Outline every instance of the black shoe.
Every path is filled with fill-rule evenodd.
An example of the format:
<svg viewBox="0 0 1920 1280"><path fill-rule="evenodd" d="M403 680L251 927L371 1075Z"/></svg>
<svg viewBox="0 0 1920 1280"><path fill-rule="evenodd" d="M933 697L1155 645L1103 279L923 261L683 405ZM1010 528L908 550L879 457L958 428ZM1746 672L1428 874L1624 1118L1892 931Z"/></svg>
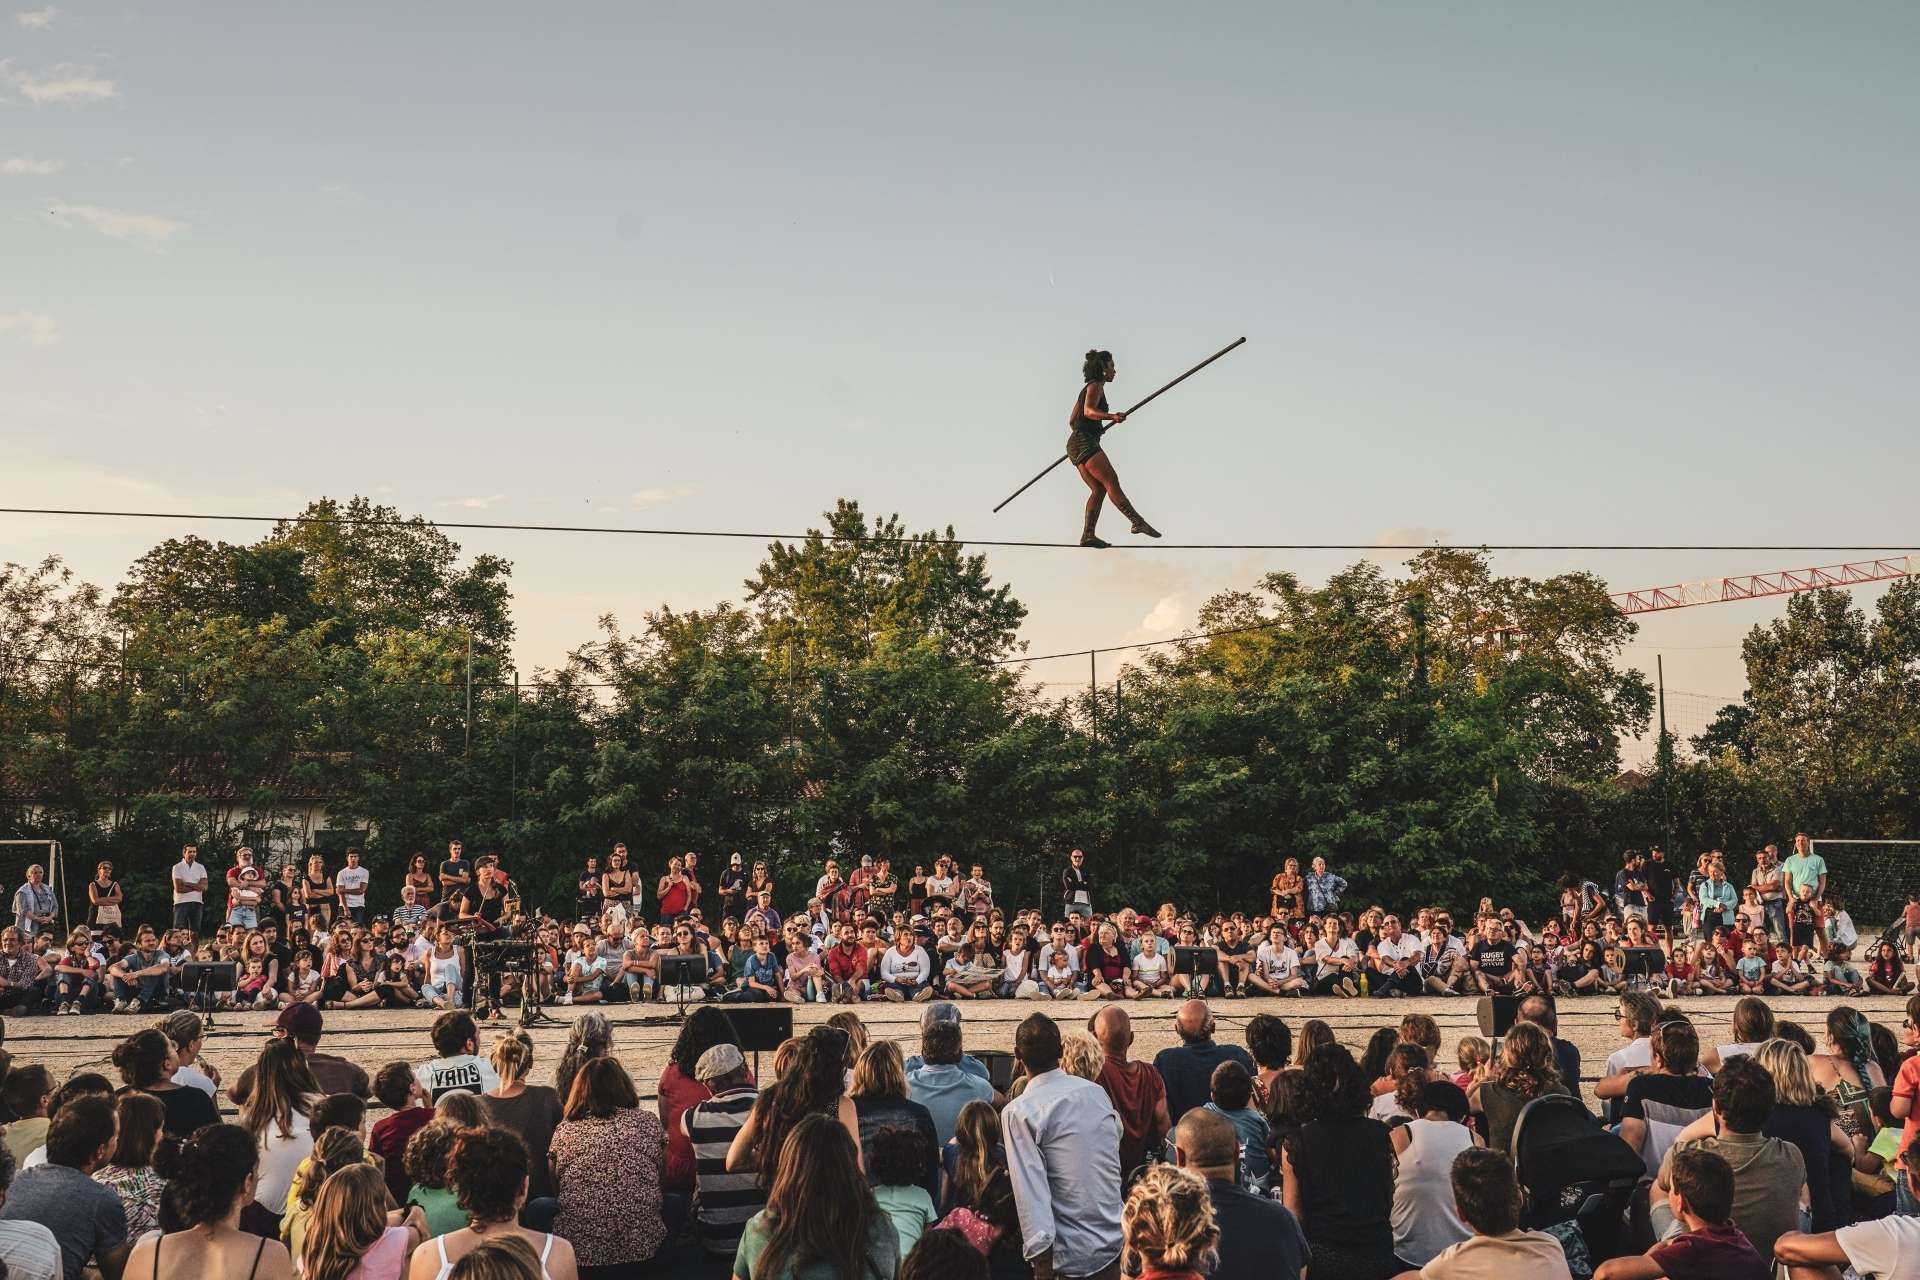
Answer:
<svg viewBox="0 0 1920 1280"><path fill-rule="evenodd" d="M1111 544L1095 535L1089 534L1082 537L1079 546L1103 549L1109 548Z"/></svg>
<svg viewBox="0 0 1920 1280"><path fill-rule="evenodd" d="M1131 532L1158 539L1162 536L1157 530L1143 519L1136 519L1131 526Z"/></svg>

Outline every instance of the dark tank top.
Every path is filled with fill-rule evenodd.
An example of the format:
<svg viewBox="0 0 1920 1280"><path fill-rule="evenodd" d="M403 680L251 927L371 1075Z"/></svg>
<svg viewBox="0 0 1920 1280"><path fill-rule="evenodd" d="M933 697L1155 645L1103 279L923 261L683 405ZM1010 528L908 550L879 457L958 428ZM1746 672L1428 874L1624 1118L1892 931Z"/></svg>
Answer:
<svg viewBox="0 0 1920 1280"><path fill-rule="evenodd" d="M1086 416L1085 411L1086 387L1094 384L1089 383L1083 385L1082 391L1076 399L1070 417L1070 428L1075 431L1089 431L1097 434L1105 429L1106 423ZM1096 398L1097 409L1103 413L1108 412L1108 404L1103 389Z"/></svg>

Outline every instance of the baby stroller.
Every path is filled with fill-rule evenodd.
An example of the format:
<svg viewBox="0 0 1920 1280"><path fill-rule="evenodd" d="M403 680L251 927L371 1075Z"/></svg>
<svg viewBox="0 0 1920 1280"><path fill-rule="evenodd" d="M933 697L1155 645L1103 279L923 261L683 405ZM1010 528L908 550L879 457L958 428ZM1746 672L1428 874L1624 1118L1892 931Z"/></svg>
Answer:
<svg viewBox="0 0 1920 1280"><path fill-rule="evenodd" d="M1538 1230L1569 1222L1577 1225L1595 1264L1627 1252L1623 1222L1626 1209L1644 1170L1642 1158L1622 1139L1601 1127L1577 1097L1549 1093L1528 1103L1517 1118L1511 1143L1517 1178L1526 1195L1521 1226Z"/></svg>

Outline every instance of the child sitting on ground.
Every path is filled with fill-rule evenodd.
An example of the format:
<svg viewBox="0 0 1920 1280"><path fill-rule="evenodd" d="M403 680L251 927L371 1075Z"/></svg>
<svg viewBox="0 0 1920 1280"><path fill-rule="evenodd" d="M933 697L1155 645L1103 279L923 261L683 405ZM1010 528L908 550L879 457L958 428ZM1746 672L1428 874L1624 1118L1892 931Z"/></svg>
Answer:
<svg viewBox="0 0 1920 1280"><path fill-rule="evenodd" d="M1068 962L1067 952L1063 949L1057 948L1051 951L1048 965L1042 975L1042 988L1046 997L1054 999L1070 999L1076 996L1075 988L1077 975Z"/></svg>
<svg viewBox="0 0 1920 1280"><path fill-rule="evenodd" d="M1738 986L1742 994L1760 995L1766 992L1767 965L1757 943L1749 938L1744 945L1742 957L1738 965Z"/></svg>

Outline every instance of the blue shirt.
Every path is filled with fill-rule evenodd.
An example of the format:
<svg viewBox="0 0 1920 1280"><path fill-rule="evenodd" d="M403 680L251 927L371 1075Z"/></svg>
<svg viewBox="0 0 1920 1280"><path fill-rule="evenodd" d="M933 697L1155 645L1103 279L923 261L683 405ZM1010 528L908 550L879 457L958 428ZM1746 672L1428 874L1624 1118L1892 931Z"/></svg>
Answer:
<svg viewBox="0 0 1920 1280"><path fill-rule="evenodd" d="M1238 1062L1253 1076L1258 1071L1246 1050L1234 1045L1222 1046L1210 1039L1163 1049L1155 1056L1154 1065L1165 1083L1170 1120L1176 1125L1185 1112L1209 1102L1212 1072L1220 1063L1230 1060Z"/></svg>
<svg viewBox="0 0 1920 1280"><path fill-rule="evenodd" d="M1702 881L1697 891L1697 897L1701 907L1703 924L1707 926L1732 924L1738 903L1738 892L1730 881L1723 879L1716 884L1712 879Z"/></svg>
<svg viewBox="0 0 1920 1280"><path fill-rule="evenodd" d="M991 1102L994 1089L985 1078L969 1073L957 1064L926 1065L907 1073L909 1099L926 1107L933 1118L938 1142L942 1146L953 1137L958 1114L967 1103L975 1100Z"/></svg>
<svg viewBox="0 0 1920 1280"><path fill-rule="evenodd" d="M779 966L770 953L763 959L756 954L748 954L742 967L742 979L741 986L743 990L749 980L770 987L777 992L782 989L779 979Z"/></svg>
<svg viewBox="0 0 1920 1280"><path fill-rule="evenodd" d="M1228 1111L1209 1101L1203 1108L1226 1118L1233 1126L1242 1149L1241 1167L1247 1178L1256 1180L1265 1178L1270 1171L1271 1165L1267 1150L1271 1132L1264 1115L1250 1107Z"/></svg>
<svg viewBox="0 0 1920 1280"><path fill-rule="evenodd" d="M1218 1263L1210 1273L1210 1280L1298 1280L1307 1261L1307 1244L1297 1219L1281 1202L1251 1193L1230 1182L1209 1179L1209 1188L1219 1232Z"/></svg>
<svg viewBox="0 0 1920 1280"><path fill-rule="evenodd" d="M971 1054L964 1054L959 1064L962 1070L968 1073L990 1081L991 1077L988 1068ZM903 1065L904 1072L910 1074L922 1068L925 1064L921 1055L916 1053L906 1058Z"/></svg>

